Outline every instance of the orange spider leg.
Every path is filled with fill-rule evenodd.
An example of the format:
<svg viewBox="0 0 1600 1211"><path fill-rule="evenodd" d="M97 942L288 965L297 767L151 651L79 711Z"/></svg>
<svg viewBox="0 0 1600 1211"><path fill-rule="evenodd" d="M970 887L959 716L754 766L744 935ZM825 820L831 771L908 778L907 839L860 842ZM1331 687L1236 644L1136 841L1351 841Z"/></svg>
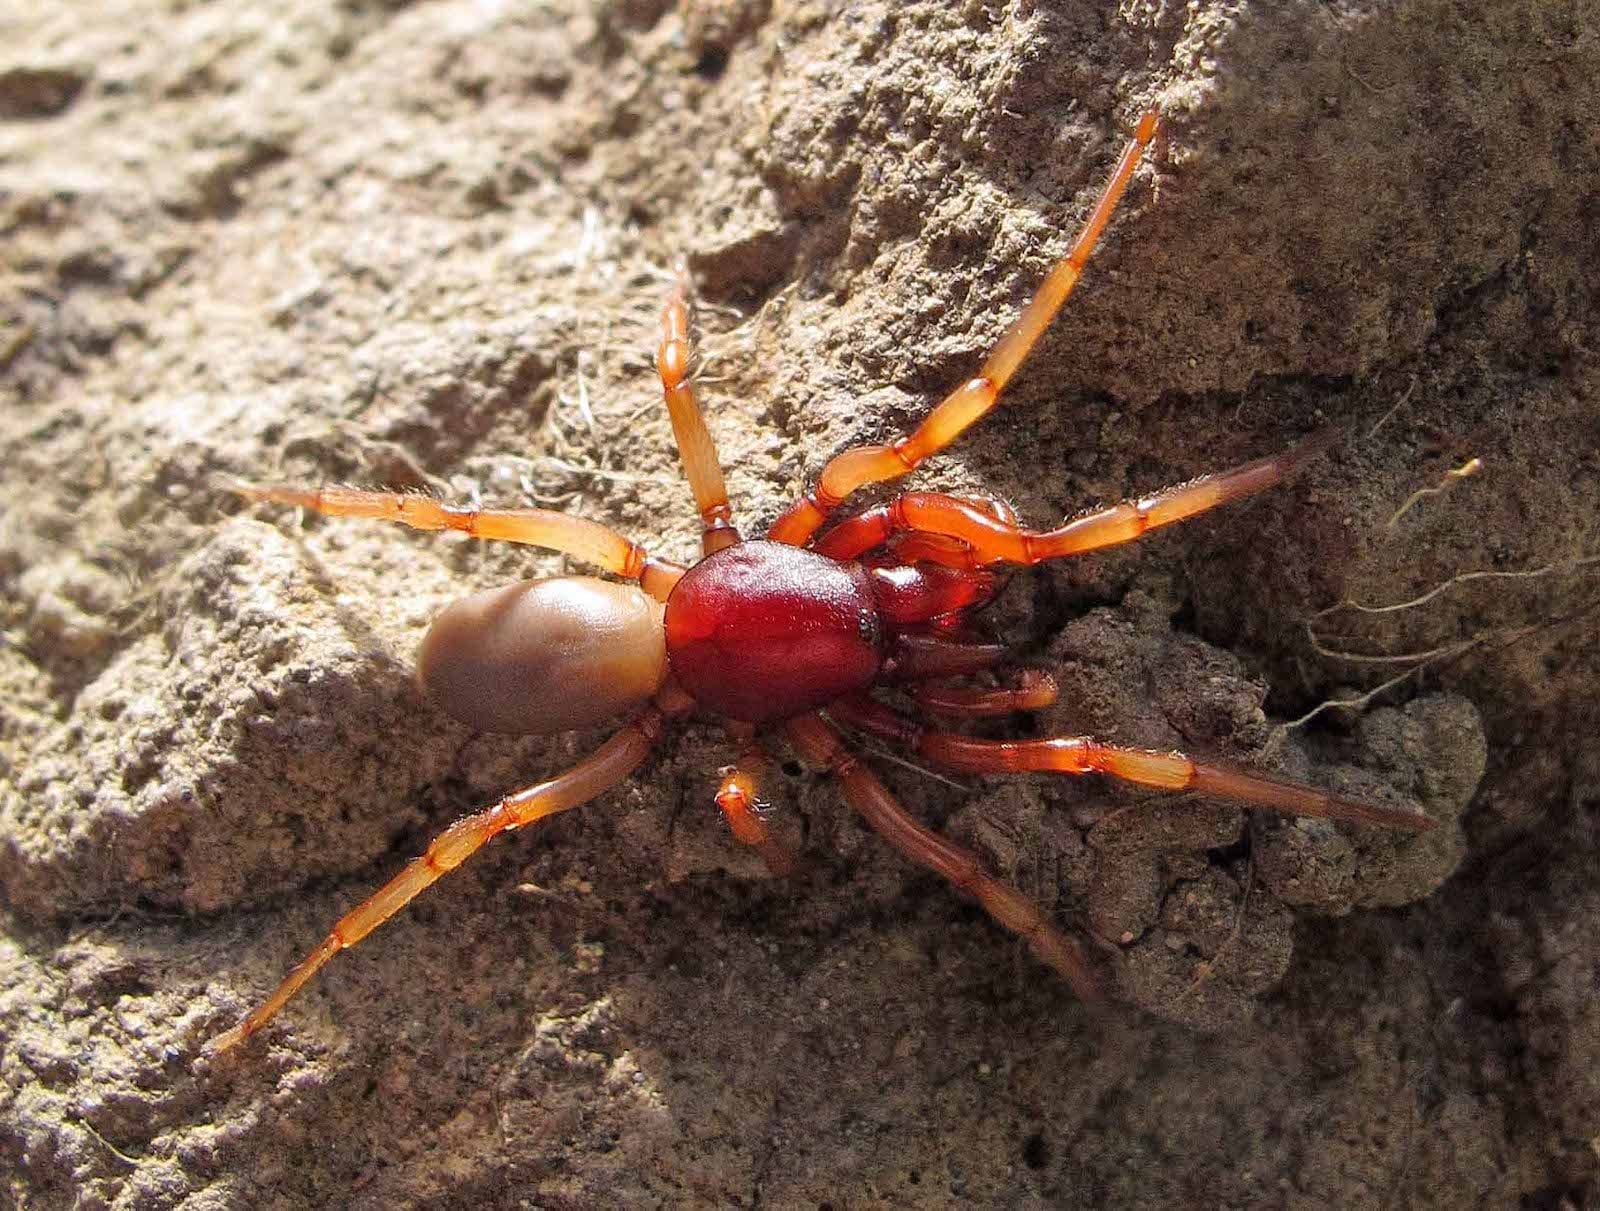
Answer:
<svg viewBox="0 0 1600 1211"><path fill-rule="evenodd" d="M702 549L707 556L740 540L731 520L731 510L715 446L706 425L690 379L694 356L688 269L680 263L677 283L664 308L661 318L661 336L656 363L680 456L703 521Z"/></svg>
<svg viewBox="0 0 1600 1211"><path fill-rule="evenodd" d="M855 447L839 453L824 468L815 487L780 517L768 532L771 539L796 545L806 544L830 514L851 493L864 486L901 477L950 444L994 407L999 395L1071 293L1100 236L1120 200L1143 151L1157 131L1157 114L1150 112L1143 115L1114 172L1067 255L1051 270L1032 300L999 340L977 375L940 402L909 437L889 445Z"/></svg>
<svg viewBox="0 0 1600 1211"><path fill-rule="evenodd" d="M261 1030L320 968L341 951L355 945L449 871L456 868L496 834L520 828L536 820L581 805L629 776L643 761L661 734L663 713L678 713L684 706L665 691L658 698L658 707L647 708L588 758L553 779L504 797L491 807L458 820L433 839L422 856L412 860L384 886L339 920L320 945L288 974L272 994L237 1025L210 1040L205 1049L213 1053L229 1049Z"/></svg>
<svg viewBox="0 0 1600 1211"><path fill-rule="evenodd" d="M1422 814L1344 799L1309 785L1252 774L1220 765L1198 763L1180 752L1157 752L1102 743L1084 735L1020 741L992 741L927 730L868 698L856 697L831 704L827 711L837 719L872 735L902 743L927 760L946 769L973 774L1035 772L1070 774L1105 773L1124 781L1171 791L1191 791L1239 801L1282 814L1346 820L1417 832L1432 829L1437 822Z"/></svg>
<svg viewBox="0 0 1600 1211"><path fill-rule="evenodd" d="M851 753L833 727L820 715L812 714L789 721L784 730L798 751L810 762L828 769L840 784L848 801L880 836L914 862L932 871L973 896L998 923L1022 937L1036 956L1061 974L1083 1001L1099 1000L1101 989L1081 944L1050 924L1042 910L1013 887L987 874L976 855L915 821L868 768Z"/></svg>
<svg viewBox="0 0 1600 1211"><path fill-rule="evenodd" d="M901 533L934 535L955 539L972 551L976 565L999 563L1030 565L1135 541L1151 530L1170 525L1278 485L1312 455L1321 451L1339 435L1336 429L1318 435L1286 451L1088 514L1051 531L1036 531L1000 521L960 499L937 493L907 493L841 523L816 548L836 558L852 558L837 552L870 549Z"/></svg>
<svg viewBox="0 0 1600 1211"><path fill-rule="evenodd" d="M766 805L758 796L757 778L767 767L766 755L752 742L742 752L738 765L725 767L721 772L722 779L716 798L717 805L724 815L736 839L759 852L772 875L784 877L793 873L797 864L795 856L785 845L773 838L760 814Z"/></svg>
<svg viewBox="0 0 1600 1211"><path fill-rule="evenodd" d="M995 688L923 685L913 689L913 698L923 706L937 712L968 717L979 717L1045 709L1055 703L1059 696L1058 684L1050 674L1034 669L1022 670L1016 686Z"/></svg>
<svg viewBox="0 0 1600 1211"><path fill-rule="evenodd" d="M685 569L650 555L644 548L597 522L557 512L535 508L488 510L450 506L428 496L388 491L371 491L340 487L311 488L287 484L238 484L229 489L249 500L287 504L330 516L349 516L392 521L423 531L455 530L479 539L507 541L536 546L570 555L626 579L637 580L646 593L664 602Z"/></svg>

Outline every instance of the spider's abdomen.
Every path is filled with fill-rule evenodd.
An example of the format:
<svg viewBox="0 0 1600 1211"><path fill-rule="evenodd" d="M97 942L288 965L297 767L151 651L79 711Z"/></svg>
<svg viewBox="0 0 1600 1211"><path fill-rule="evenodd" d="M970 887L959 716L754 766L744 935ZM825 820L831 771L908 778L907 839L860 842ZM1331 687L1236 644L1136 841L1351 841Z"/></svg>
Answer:
<svg viewBox="0 0 1600 1211"><path fill-rule="evenodd" d="M883 630L867 573L858 563L843 563L809 550L769 541L747 541L723 549L691 568L671 593L665 613L668 661L678 683L702 705L738 720L757 722L793 717L871 684L883 663Z"/></svg>
<svg viewBox="0 0 1600 1211"><path fill-rule="evenodd" d="M636 587L587 577L565 577L525 582L476 594L452 604L438 616L425 638L418 659L418 678L426 693L447 712L481 731L523 734L546 734L600 723L649 700L666 677L666 663L659 605Z"/></svg>

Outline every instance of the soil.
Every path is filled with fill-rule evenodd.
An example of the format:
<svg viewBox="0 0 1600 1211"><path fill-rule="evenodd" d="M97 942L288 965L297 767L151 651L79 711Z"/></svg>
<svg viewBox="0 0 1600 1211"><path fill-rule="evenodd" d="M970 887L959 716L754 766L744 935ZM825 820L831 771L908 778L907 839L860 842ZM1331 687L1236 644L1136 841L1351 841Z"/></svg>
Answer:
<svg viewBox="0 0 1600 1211"><path fill-rule="evenodd" d="M19 1207L1150 1206L1600 1206L1600 881L1600 372L1595 265L1600 262L1600 20L1588 0L1121 1L655 0L224 5L128 0L0 15L0 1120L0 1203ZM1020 573L984 621L1064 685L1060 706L995 733L1073 733L1210 754L1428 812L1442 825L1421 839L1047 777L950 780L878 755L868 758L917 815L961 839L1103 953L1119 996L1092 1012L973 905L866 832L823 773L786 760L767 779L775 829L804 852L802 873L777 881L727 834L711 795L733 748L713 718L678 727L635 778L583 809L494 843L317 979L258 1039L219 1058L200 1050L448 820L574 762L607 732L516 739L473 733L428 706L409 671L427 620L454 597L566 566L536 552L238 503L230 478L359 483L580 513L684 561L699 537L649 360L673 262L685 256L701 295L702 389L741 526L758 534L835 451L897 436L974 367L1067 244L1141 111L1154 106L1164 127L1073 300L992 417L917 474L917 486L1003 497L1034 525L1276 451L1332 423L1344 439L1284 488L1112 552Z"/></svg>

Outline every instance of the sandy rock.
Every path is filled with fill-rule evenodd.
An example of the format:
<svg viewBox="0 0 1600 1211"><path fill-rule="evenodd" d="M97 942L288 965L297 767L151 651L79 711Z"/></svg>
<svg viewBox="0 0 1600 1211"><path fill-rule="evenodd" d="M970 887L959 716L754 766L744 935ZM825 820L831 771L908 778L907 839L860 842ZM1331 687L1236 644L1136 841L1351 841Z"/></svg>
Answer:
<svg viewBox="0 0 1600 1211"><path fill-rule="evenodd" d="M1592 1196L1600 1127L1593 901L1600 453L1595 289L1600 30L1585 0L1240 5L1217 0L982 4L733 0L181 5L25 5L0 20L0 890L0 1197L25 1206L1154 1205L1579 1205ZM702 290L703 392L741 526L758 533L837 449L895 437L972 370L1065 247L1140 111L1155 106L1165 126L1075 296L992 417L918 474L917 486L1002 496L1034 525L1276 451L1333 422L1347 437L1281 490L1118 550L1020 574L985 621L1063 681L1063 703L1032 727L1198 751L1425 810L1446 823L1419 840L1048 778L948 781L871 757L916 815L959 836L1102 952L1121 999L1091 1014L973 906L880 846L821 773L781 760L765 780L775 825L806 857L800 876L775 881L729 838L710 800L732 748L710 720L678 728L637 776L588 807L494 844L322 975L247 1049L210 1061L199 1050L447 821L571 764L605 736L475 737L426 705L409 672L426 621L453 597L564 566L541 553L246 508L225 490L233 478L347 482L562 509L605 522L673 560L693 557L698 530L649 363L670 266L683 256Z"/></svg>

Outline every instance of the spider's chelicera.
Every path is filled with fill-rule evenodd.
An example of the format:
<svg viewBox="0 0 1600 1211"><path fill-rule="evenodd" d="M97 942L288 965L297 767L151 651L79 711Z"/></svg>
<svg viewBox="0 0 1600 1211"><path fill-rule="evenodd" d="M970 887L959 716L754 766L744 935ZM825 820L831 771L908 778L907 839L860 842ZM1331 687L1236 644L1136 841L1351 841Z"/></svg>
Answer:
<svg viewBox="0 0 1600 1211"><path fill-rule="evenodd" d="M244 484L235 489L249 499L534 545L580 558L631 584L580 576L525 582L472 596L446 609L429 631L418 662L422 685L446 710L480 730L540 734L587 726L631 711L629 722L594 754L567 771L454 823L386 885L347 914L259 1007L208 1045L214 1051L232 1047L261 1029L326 961L360 940L495 835L586 802L634 772L662 734L664 721L699 708L723 716L743 751L715 797L738 841L755 847L775 873L789 871L793 857L768 831L756 808L757 728L774 726L804 758L831 771L850 803L889 844L970 894L1088 1000L1100 996L1100 981L1087 949L1020 892L987 872L975 855L917 822L846 745L838 723L906 745L931 765L966 773L1101 773L1145 786L1210 794L1289 814L1330 817L1422 832L1434 823L1424 815L1342 799L1316 788L1159 752L1122 747L1079 736L996 742L928 728L871 697L872 687L891 680L940 713L971 717L1047 707L1057 691L1049 675L1027 671L1008 689L948 683L997 665L1005 649L962 638L960 622L997 592L996 566L1029 565L1111 546L1277 484L1322 443L1314 439L1286 452L1083 516L1053 531L1030 531L1000 502L913 491L848 517L817 536L839 505L857 489L903 477L985 415L1072 290L1158 124L1152 112L1144 116L1077 239L973 377L938 404L910 436L890 445L849 448L826 463L813 489L779 517L763 540L743 540L733 525L721 470L690 381L689 292L682 279L664 309L657 364L682 461L703 521L703 559L687 569L667 563L601 524L552 511L458 509L414 494Z"/></svg>

